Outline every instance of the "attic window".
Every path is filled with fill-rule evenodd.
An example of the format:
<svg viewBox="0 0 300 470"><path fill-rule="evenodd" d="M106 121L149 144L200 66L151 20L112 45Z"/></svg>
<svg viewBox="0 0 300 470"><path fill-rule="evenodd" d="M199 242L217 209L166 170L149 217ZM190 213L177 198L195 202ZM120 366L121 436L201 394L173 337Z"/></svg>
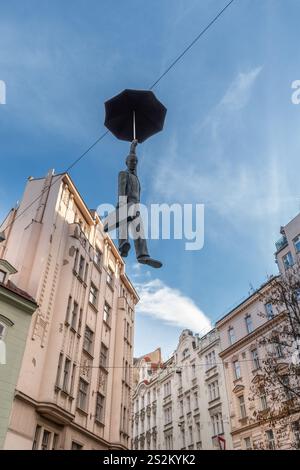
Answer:
<svg viewBox="0 0 300 470"><path fill-rule="evenodd" d="M184 349L182 354L183 358L184 359L188 357L189 355L189 349L187 348L185 349Z"/></svg>
<svg viewBox="0 0 300 470"><path fill-rule="evenodd" d="M0 270L0 283L4 283L5 282L6 274L8 274L4 271Z"/></svg>

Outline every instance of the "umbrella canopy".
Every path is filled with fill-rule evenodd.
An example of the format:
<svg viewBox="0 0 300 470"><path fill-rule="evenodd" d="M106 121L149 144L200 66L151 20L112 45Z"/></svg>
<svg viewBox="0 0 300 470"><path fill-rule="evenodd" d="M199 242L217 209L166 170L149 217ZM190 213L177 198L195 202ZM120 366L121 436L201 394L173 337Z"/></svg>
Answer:
<svg viewBox="0 0 300 470"><path fill-rule="evenodd" d="M126 89L115 97L105 102L106 117L105 118L105 125L119 140L132 141L135 137L139 143L143 142L149 137L162 130L167 110L163 104L157 99L152 91Z"/></svg>

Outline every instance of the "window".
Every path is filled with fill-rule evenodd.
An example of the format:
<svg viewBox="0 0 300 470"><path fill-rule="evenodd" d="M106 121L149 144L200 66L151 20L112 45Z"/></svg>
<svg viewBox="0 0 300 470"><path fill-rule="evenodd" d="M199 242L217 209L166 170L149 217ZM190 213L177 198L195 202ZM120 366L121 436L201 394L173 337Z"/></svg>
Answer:
<svg viewBox="0 0 300 470"><path fill-rule="evenodd" d="M244 444L245 450L252 450L251 439L250 437L246 437L244 440Z"/></svg>
<svg viewBox="0 0 300 470"><path fill-rule="evenodd" d="M280 338L278 336L274 336L273 339L273 343L274 353L277 358L282 358L283 356L282 343L281 345Z"/></svg>
<svg viewBox="0 0 300 470"><path fill-rule="evenodd" d="M164 386L164 397L166 397L170 395L171 393L171 382L169 381L165 383Z"/></svg>
<svg viewBox="0 0 300 470"><path fill-rule="evenodd" d="M181 429L181 434L182 446L184 449L185 445L185 430L182 426Z"/></svg>
<svg viewBox="0 0 300 470"><path fill-rule="evenodd" d="M82 322L83 313L83 310L81 307L79 317L78 330L78 334L82 333L81 332Z"/></svg>
<svg viewBox="0 0 300 470"><path fill-rule="evenodd" d="M100 422L103 423L104 423L104 419L105 401L105 397L99 393L97 393L96 404L96 408L95 419Z"/></svg>
<svg viewBox="0 0 300 470"><path fill-rule="evenodd" d="M78 406L80 409L85 411L87 407L87 403L88 393L89 384L82 379L80 379L79 384L78 402Z"/></svg>
<svg viewBox="0 0 300 470"><path fill-rule="evenodd" d="M93 342L94 334L92 330L87 326L86 325L84 336L83 349L86 351L91 354L92 352Z"/></svg>
<svg viewBox="0 0 300 470"><path fill-rule="evenodd" d="M74 302L72 314L71 326L75 331L76 329L77 324L78 308L78 304L75 302Z"/></svg>
<svg viewBox="0 0 300 470"><path fill-rule="evenodd" d="M182 354L182 358L184 359L188 357L189 355L189 349L187 348L183 350Z"/></svg>
<svg viewBox="0 0 300 470"><path fill-rule="evenodd" d="M94 263L99 267L101 267L101 264L102 254L99 248L96 247L94 255Z"/></svg>
<svg viewBox="0 0 300 470"><path fill-rule="evenodd" d="M223 434L224 430L223 429L223 425L222 414L219 412L211 416L213 431L213 436L216 436L220 434Z"/></svg>
<svg viewBox="0 0 300 470"><path fill-rule="evenodd" d="M60 354L58 364L56 380L56 386L59 387L60 387L60 381L62 365L63 358L63 354L61 352Z"/></svg>
<svg viewBox="0 0 300 470"><path fill-rule="evenodd" d="M260 363L257 349L253 349L251 352L253 362L254 370L256 370L260 368Z"/></svg>
<svg viewBox="0 0 300 470"><path fill-rule="evenodd" d="M294 238L293 242L294 244L295 250L298 254L300 251L300 235L298 235L298 236Z"/></svg>
<svg viewBox="0 0 300 470"><path fill-rule="evenodd" d="M207 370L215 366L216 362L215 351L213 350L205 356L206 364L206 370Z"/></svg>
<svg viewBox="0 0 300 470"><path fill-rule="evenodd" d="M184 413L183 400L180 400L180 416L183 416Z"/></svg>
<svg viewBox="0 0 300 470"><path fill-rule="evenodd" d="M264 391L261 391L260 399L261 403L261 410L263 411L268 409L268 405L266 396Z"/></svg>
<svg viewBox="0 0 300 470"><path fill-rule="evenodd" d="M41 446L41 450L48 450L49 448L50 443L50 439L51 433L49 431L45 430L44 429L42 440Z"/></svg>
<svg viewBox="0 0 300 470"><path fill-rule="evenodd" d="M85 270L84 279L84 283L86 284L88 276L88 273L89 267L88 263L86 263Z"/></svg>
<svg viewBox="0 0 300 470"><path fill-rule="evenodd" d="M78 274L81 279L83 279L84 273L85 260L83 256L80 256L80 258Z"/></svg>
<svg viewBox="0 0 300 470"><path fill-rule="evenodd" d="M168 450L172 450L173 448L173 437L172 433L165 433L165 449Z"/></svg>
<svg viewBox="0 0 300 470"><path fill-rule="evenodd" d="M201 441L201 437L200 422L198 421L194 424L196 424L197 438L197 442L200 442Z"/></svg>
<svg viewBox="0 0 300 470"><path fill-rule="evenodd" d="M70 372L71 362L67 357L65 360L64 370L63 379L63 387L62 387L65 392L68 392L69 376Z"/></svg>
<svg viewBox="0 0 300 470"><path fill-rule="evenodd" d="M241 371L239 361L237 361L237 360L233 362L234 367L235 379L240 379L241 377Z"/></svg>
<svg viewBox="0 0 300 470"><path fill-rule="evenodd" d="M186 399L187 399L187 411L188 413L191 412L191 402L189 394Z"/></svg>
<svg viewBox="0 0 300 470"><path fill-rule="evenodd" d="M300 302L300 290L298 287L295 291L295 297L298 302Z"/></svg>
<svg viewBox="0 0 300 470"><path fill-rule="evenodd" d="M32 450L56 450L58 446L58 441L59 435L56 433L50 431L43 428L39 425L36 426L35 434L32 447Z"/></svg>
<svg viewBox="0 0 300 470"><path fill-rule="evenodd" d="M6 328L4 324L0 323L0 340L4 338L4 336Z"/></svg>
<svg viewBox="0 0 300 470"><path fill-rule="evenodd" d="M111 308L107 302L106 301L104 305L104 309L103 320L109 325L110 325L111 319Z"/></svg>
<svg viewBox="0 0 300 470"><path fill-rule="evenodd" d="M165 424L168 424L172 422L172 407L168 407L164 409Z"/></svg>
<svg viewBox="0 0 300 470"><path fill-rule="evenodd" d="M74 388L75 378L76 368L76 364L73 364L72 369L71 381L70 390L70 395L73 396L74 394Z"/></svg>
<svg viewBox="0 0 300 470"><path fill-rule="evenodd" d="M111 287L113 287L114 274L113 270L109 267L108 266L107 275L107 284Z"/></svg>
<svg viewBox="0 0 300 470"><path fill-rule="evenodd" d="M76 442L72 441L71 451L72 450L82 450L83 448L84 447Z"/></svg>
<svg viewBox="0 0 300 470"><path fill-rule="evenodd" d="M58 434L54 433L53 437L52 446L52 450L56 450L58 445L58 438L59 438Z"/></svg>
<svg viewBox="0 0 300 470"><path fill-rule="evenodd" d="M77 249L76 248L74 263L74 267L73 267L76 274L77 271L77 267L79 254L79 250Z"/></svg>
<svg viewBox="0 0 300 470"><path fill-rule="evenodd" d="M300 421L296 421L292 423L292 431L294 435L294 444L296 449L300 449Z"/></svg>
<svg viewBox="0 0 300 470"><path fill-rule="evenodd" d="M69 296L68 301L66 313L66 320L65 320L67 324L69 324L70 314L71 307L72 303L72 298L73 297Z"/></svg>
<svg viewBox="0 0 300 470"><path fill-rule="evenodd" d="M195 377L196 373L196 366L193 362L192 367L192 377Z"/></svg>
<svg viewBox="0 0 300 470"><path fill-rule="evenodd" d="M253 331L253 324L252 320L251 315L247 315L245 318L246 328L247 328L247 332L250 333Z"/></svg>
<svg viewBox="0 0 300 470"><path fill-rule="evenodd" d="M293 265L294 264L293 259L291 252L289 252L285 255L284 255L282 259L285 269L287 269Z"/></svg>
<svg viewBox="0 0 300 470"><path fill-rule="evenodd" d="M91 283L89 297L89 302L96 307L97 305L98 294L98 290L93 283Z"/></svg>
<svg viewBox="0 0 300 470"><path fill-rule="evenodd" d="M38 448L40 435L41 433L41 429L42 429L40 425L37 425L36 428L34 439L33 443L32 450L37 450Z"/></svg>
<svg viewBox="0 0 300 470"><path fill-rule="evenodd" d="M193 430L192 426L189 426L189 445L192 445L193 443Z"/></svg>
<svg viewBox="0 0 300 470"><path fill-rule="evenodd" d="M281 381L282 379L283 389L283 390L288 400L292 399L293 397L293 393L291 388L290 379L288 375L283 375Z"/></svg>
<svg viewBox="0 0 300 470"><path fill-rule="evenodd" d="M268 430L267 432L266 430L267 446L269 450L275 450L276 446L275 445L275 441L274 437L273 430Z"/></svg>
<svg viewBox="0 0 300 470"><path fill-rule="evenodd" d="M6 272L5 272L1 270L0 271L0 283L4 283L5 281L6 276Z"/></svg>
<svg viewBox="0 0 300 470"><path fill-rule="evenodd" d="M105 368L108 366L108 348L102 343L101 342L100 359L100 366L101 366Z"/></svg>
<svg viewBox="0 0 300 470"><path fill-rule="evenodd" d="M218 381L216 380L208 385L209 391L209 397L210 401L214 400L218 398L219 398L219 390Z"/></svg>
<svg viewBox="0 0 300 470"><path fill-rule="evenodd" d="M242 395L238 397L238 399L240 410L240 414L242 419L246 417L247 413L246 412L246 408L245 404L244 395Z"/></svg>
<svg viewBox="0 0 300 470"><path fill-rule="evenodd" d="M231 345L235 342L235 335L234 328L232 327L230 327L228 331L229 341Z"/></svg>
<svg viewBox="0 0 300 470"><path fill-rule="evenodd" d="M197 409L199 405L198 400L198 393L196 392L194 392L194 409Z"/></svg>
<svg viewBox="0 0 300 470"><path fill-rule="evenodd" d="M270 302L265 304L265 308L267 316L268 321L269 320L273 318L274 316L273 308L272 303L271 304Z"/></svg>

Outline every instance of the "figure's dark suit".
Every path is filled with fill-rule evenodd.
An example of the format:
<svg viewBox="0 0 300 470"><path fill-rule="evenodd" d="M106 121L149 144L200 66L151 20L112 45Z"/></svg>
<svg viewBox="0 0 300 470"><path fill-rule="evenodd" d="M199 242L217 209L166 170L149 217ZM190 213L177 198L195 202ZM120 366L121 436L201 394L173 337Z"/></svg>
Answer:
<svg viewBox="0 0 300 470"><path fill-rule="evenodd" d="M123 196L127 196L128 211L133 205L137 205L134 210L134 218L139 217L138 205L140 202L140 196L141 188L139 180L136 174L127 170L119 172L118 185L118 194L119 198ZM139 218L139 224L138 229L142 236L135 239L134 240L136 255L137 259L144 256L149 256L147 246L146 240L143 236L143 231L142 222ZM126 224L120 224L119 231L119 249L121 253L124 245L129 243L128 236L128 230L130 222L129 220L126 227Z"/></svg>

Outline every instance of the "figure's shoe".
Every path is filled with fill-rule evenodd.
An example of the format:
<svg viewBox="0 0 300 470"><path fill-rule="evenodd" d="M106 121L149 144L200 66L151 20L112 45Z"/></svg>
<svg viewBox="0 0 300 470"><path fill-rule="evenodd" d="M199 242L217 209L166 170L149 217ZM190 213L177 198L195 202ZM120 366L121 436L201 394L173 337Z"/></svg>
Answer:
<svg viewBox="0 0 300 470"><path fill-rule="evenodd" d="M128 242L124 242L119 248L119 252L122 257L127 257L128 255L128 253L130 249L130 243Z"/></svg>
<svg viewBox="0 0 300 470"><path fill-rule="evenodd" d="M154 268L160 268L162 267L162 263L160 261L153 259L149 256L144 256L137 258L137 261L142 264L146 264Z"/></svg>

